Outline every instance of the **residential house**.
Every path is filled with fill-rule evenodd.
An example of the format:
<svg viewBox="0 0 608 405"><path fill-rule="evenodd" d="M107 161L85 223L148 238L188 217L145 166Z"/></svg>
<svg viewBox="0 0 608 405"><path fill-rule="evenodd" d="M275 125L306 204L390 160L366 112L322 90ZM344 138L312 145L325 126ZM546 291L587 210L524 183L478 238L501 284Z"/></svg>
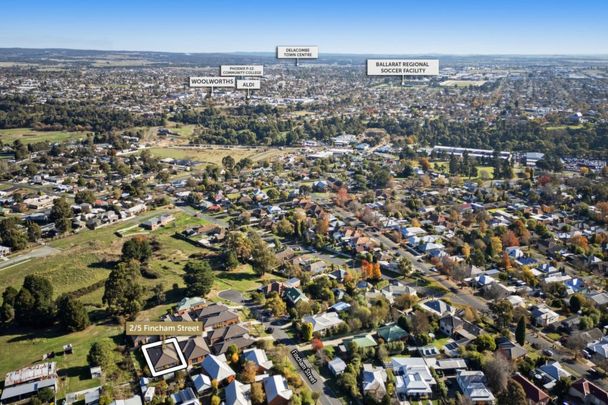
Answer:
<svg viewBox="0 0 608 405"><path fill-rule="evenodd" d="M440 331L445 335L453 338L457 340L462 340L469 341L473 340L483 332L483 329L474 324L455 315L450 314L440 318L439 323Z"/></svg>
<svg viewBox="0 0 608 405"><path fill-rule="evenodd" d="M330 361L329 361L327 365L331 373L335 376L341 375L345 370L347 366L347 364L339 357L335 357L335 358Z"/></svg>
<svg viewBox="0 0 608 405"><path fill-rule="evenodd" d="M299 302L303 300L303 301L307 301L308 299L304 293L298 288L289 288L285 290L284 296L285 300L289 305L294 306Z"/></svg>
<svg viewBox="0 0 608 405"><path fill-rule="evenodd" d="M185 297L178 303L175 309L177 315L181 316L188 312L195 311L201 309L206 305L206 301L200 297Z"/></svg>
<svg viewBox="0 0 608 405"><path fill-rule="evenodd" d="M530 311L531 313L533 323L537 326L544 327L554 323L559 320L559 315L547 307L543 305L541 306L533 306Z"/></svg>
<svg viewBox="0 0 608 405"><path fill-rule="evenodd" d="M512 376L513 380L521 385L525 393L526 397L527 405L547 405L551 399L549 395L539 388L529 380L518 372Z"/></svg>
<svg viewBox="0 0 608 405"><path fill-rule="evenodd" d="M385 369L381 368L377 368L370 364L363 364L362 383L362 387L364 395L369 395L377 401L379 401L387 394L386 387L387 375Z"/></svg>
<svg viewBox="0 0 608 405"><path fill-rule="evenodd" d="M188 387L171 395L172 400L175 405L200 405L200 403L197 396L191 388Z"/></svg>
<svg viewBox="0 0 608 405"><path fill-rule="evenodd" d="M189 367L201 363L204 359L210 352L209 348L206 343L202 336L198 336L194 337L191 337L181 341L178 340L180 348Z"/></svg>
<svg viewBox="0 0 608 405"><path fill-rule="evenodd" d="M501 353L507 360L513 361L519 359L527 354L527 350L518 344L505 337L500 337L496 339L497 348L497 352Z"/></svg>
<svg viewBox="0 0 608 405"><path fill-rule="evenodd" d="M220 382L226 381L231 382L235 377L235 373L230 367L227 363L224 355L217 356L210 354L205 359L202 364L203 369L212 380L214 379Z"/></svg>
<svg viewBox="0 0 608 405"><path fill-rule="evenodd" d="M197 393L200 395L209 390L213 387L211 385L211 381L210 377L204 374L197 374L193 376L192 377L192 381Z"/></svg>
<svg viewBox="0 0 608 405"><path fill-rule="evenodd" d="M237 380L233 380L225 389L225 405L251 405L252 403L250 399L251 389L251 384L242 384Z"/></svg>
<svg viewBox="0 0 608 405"><path fill-rule="evenodd" d="M554 361L552 362L548 362L544 365L536 369L535 373L539 376L544 388L549 389L553 388L558 381L563 378L570 378L571 374L563 368L559 362Z"/></svg>
<svg viewBox="0 0 608 405"><path fill-rule="evenodd" d="M420 307L425 310L434 314L440 317L450 314L455 314L455 308L443 301L439 299L431 299L420 303Z"/></svg>
<svg viewBox="0 0 608 405"><path fill-rule="evenodd" d="M288 405L293 393L288 387L287 382L282 375L274 375L263 380L264 390L266 394L267 404L270 405Z"/></svg>
<svg viewBox="0 0 608 405"><path fill-rule="evenodd" d="M312 324L313 328L313 332L318 332L323 335L327 330L336 326L344 322L345 321L341 320L336 312L326 312L324 313L304 316L302 319L302 322L307 322Z"/></svg>
<svg viewBox="0 0 608 405"><path fill-rule="evenodd" d="M405 330L398 326L399 325L393 324L395 325L387 325L380 327L377 331L378 336L385 342L391 342L396 341L403 340L407 338L408 334Z"/></svg>
<svg viewBox="0 0 608 405"><path fill-rule="evenodd" d="M428 362L424 358L416 357L411 358L392 358L391 363L396 380L395 386L397 395L414 400L419 400L431 396L436 382L430 370ZM429 363L434 365L434 359Z"/></svg>
<svg viewBox="0 0 608 405"><path fill-rule="evenodd" d="M156 373L179 366L182 363L177 351L178 350L175 344L169 343L165 344L159 344L152 346L144 347L143 350L145 350L150 360L150 365Z"/></svg>
<svg viewBox="0 0 608 405"><path fill-rule="evenodd" d="M465 397L475 404L494 404L495 398L491 391L486 386L486 377L482 371L477 371L461 370L458 371L456 380L461 391Z"/></svg>
<svg viewBox="0 0 608 405"><path fill-rule="evenodd" d="M572 384L569 390L569 394L574 397L581 400L583 404L604 405L608 404L608 392L604 390L592 382L583 378L581 378Z"/></svg>
<svg viewBox="0 0 608 405"><path fill-rule="evenodd" d="M273 364L271 360L269 360L265 351L257 348L249 349L243 351L242 359L245 361L250 361L254 363L258 366L258 371L263 373L268 371L272 368Z"/></svg>
<svg viewBox="0 0 608 405"><path fill-rule="evenodd" d="M42 363L29 367L7 373L4 382L4 388L0 397L0 404L4 404L16 402L21 402L27 400L38 393L42 389L48 388L55 392L57 391L59 381L56 369L56 363L51 362L47 363Z"/></svg>

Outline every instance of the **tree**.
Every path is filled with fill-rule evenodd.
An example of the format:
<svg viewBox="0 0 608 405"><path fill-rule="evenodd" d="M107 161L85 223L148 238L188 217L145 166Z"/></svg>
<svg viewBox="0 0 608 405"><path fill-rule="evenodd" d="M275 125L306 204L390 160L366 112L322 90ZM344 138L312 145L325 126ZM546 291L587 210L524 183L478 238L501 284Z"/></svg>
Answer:
<svg viewBox="0 0 608 405"><path fill-rule="evenodd" d="M226 353L226 357L230 363L231 362L233 364L237 364L239 359L239 350L237 346L238 345L232 344L228 346Z"/></svg>
<svg viewBox="0 0 608 405"><path fill-rule="evenodd" d="M411 274L413 269L411 261L406 257L405 256L401 256L398 261L397 265L400 272L402 274L405 276Z"/></svg>
<svg viewBox="0 0 608 405"><path fill-rule="evenodd" d="M41 228L37 223L30 221L29 220L26 224L27 234L28 241L32 242L36 242L41 236L41 232L42 234Z"/></svg>
<svg viewBox="0 0 608 405"><path fill-rule="evenodd" d="M96 198L94 194L91 190L80 190L82 191L78 191L75 195L75 202L76 204L80 204L85 203L92 204L95 202Z"/></svg>
<svg viewBox="0 0 608 405"><path fill-rule="evenodd" d="M267 243L261 238L257 232L251 232L248 234L252 244L252 253L251 262L253 268L257 275L262 275L273 270L277 264L276 254L271 250Z"/></svg>
<svg viewBox="0 0 608 405"><path fill-rule="evenodd" d="M241 373L239 378L243 383L248 384L255 382L255 380L257 373L258 367L256 363L252 361L247 361L243 366Z"/></svg>
<svg viewBox="0 0 608 405"><path fill-rule="evenodd" d="M114 344L109 338L105 338L95 342L91 347L87 356L87 360L90 365L95 366L99 366L105 371L115 366Z"/></svg>
<svg viewBox="0 0 608 405"><path fill-rule="evenodd" d="M308 322L304 322L301 328L301 332L303 340L308 341L312 340L313 334L313 327L312 323Z"/></svg>
<svg viewBox="0 0 608 405"><path fill-rule="evenodd" d="M521 316L519 320L515 331L515 335L517 343L523 346L525 342L526 338L526 321L524 316Z"/></svg>
<svg viewBox="0 0 608 405"><path fill-rule="evenodd" d="M230 250L231 251L227 251L225 261L226 267L228 270L232 270L238 267L240 263L239 262L236 254L234 251Z"/></svg>
<svg viewBox="0 0 608 405"><path fill-rule="evenodd" d="M234 168L236 163L234 158L232 156L228 155L222 158L222 164L224 168L228 171L230 171Z"/></svg>
<svg viewBox="0 0 608 405"><path fill-rule="evenodd" d="M497 349L496 348L496 344L494 338L490 335L485 333L481 333L474 341L475 344L479 352L482 352L486 350L494 352L493 351Z"/></svg>
<svg viewBox="0 0 608 405"><path fill-rule="evenodd" d="M67 332L71 332L84 330L90 323L89 317L82 303L71 296L64 294L57 299L58 318L61 325Z"/></svg>
<svg viewBox="0 0 608 405"><path fill-rule="evenodd" d="M499 301L490 303L489 306L490 311L493 313L494 317L495 326L500 330L504 330L509 326L513 319L513 306L508 300L504 299Z"/></svg>
<svg viewBox="0 0 608 405"><path fill-rule="evenodd" d="M484 364L484 371L489 387L495 392L501 392L507 388L507 384L512 371L512 365L507 359L497 352L492 359Z"/></svg>
<svg viewBox="0 0 608 405"><path fill-rule="evenodd" d="M287 307L284 300L276 293L273 293L266 301L266 308L270 309L274 317L283 316L287 311Z"/></svg>
<svg viewBox="0 0 608 405"><path fill-rule="evenodd" d="M54 200L51 210L50 214L49 219L55 223L55 227L60 233L64 233L71 230L72 225L71 220L72 214L70 206L64 197Z"/></svg>
<svg viewBox="0 0 608 405"><path fill-rule="evenodd" d="M199 296L204 297L211 291L215 277L213 272L208 262L206 261L189 261L184 268L185 273L184 278L187 288L187 294L190 296Z"/></svg>
<svg viewBox="0 0 608 405"><path fill-rule="evenodd" d="M153 294L152 298L155 304L158 305L163 304L166 298L163 285L162 283L159 283L154 286L152 290Z"/></svg>
<svg viewBox="0 0 608 405"><path fill-rule="evenodd" d="M46 326L52 323L55 317L55 307L53 299L53 287L49 280L41 276L35 275L28 275L24 280L23 286L15 298L14 308L17 321L23 325L34 326Z"/></svg>
<svg viewBox="0 0 608 405"><path fill-rule="evenodd" d="M55 398L55 391L49 387L46 387L39 390L36 396L37 396L39 400L46 404L53 402Z"/></svg>
<svg viewBox="0 0 608 405"><path fill-rule="evenodd" d="M524 390L522 386L517 382L512 379L509 379L505 388L502 392L500 392L497 398L497 405L527 405L528 403L526 395Z"/></svg>
<svg viewBox="0 0 608 405"><path fill-rule="evenodd" d="M243 232L236 231L228 233L226 240L226 249L230 250L235 252L239 260L242 262L248 261L251 257L253 248L252 243Z"/></svg>
<svg viewBox="0 0 608 405"><path fill-rule="evenodd" d="M371 279L377 281L378 281L382 279L382 275L379 262L376 262L372 264L372 272Z"/></svg>
<svg viewBox="0 0 608 405"><path fill-rule="evenodd" d="M152 249L148 238L142 235L137 235L124 243L122 247L122 261L136 260L140 262L145 262L151 257L152 253Z"/></svg>
<svg viewBox="0 0 608 405"><path fill-rule="evenodd" d="M413 334L417 335L417 336L429 334L431 327L429 320L429 316L423 311L419 310L414 313L413 318L411 322L410 328Z"/></svg>
<svg viewBox="0 0 608 405"><path fill-rule="evenodd" d="M143 304L143 288L141 284L140 264L136 261L132 261L119 263L116 268L112 270L108 278L105 283L105 288L102 300L108 307L108 310L111 314L132 317L139 312Z"/></svg>
<svg viewBox="0 0 608 405"><path fill-rule="evenodd" d="M28 240L26 235L22 228L19 227L15 218L7 218L0 221L0 242L4 245L9 247L14 250L19 250L24 249L27 245Z"/></svg>
<svg viewBox="0 0 608 405"><path fill-rule="evenodd" d="M583 299L578 293L572 295L569 301L569 306L572 313L578 313L581 309L583 305Z"/></svg>
<svg viewBox="0 0 608 405"><path fill-rule="evenodd" d="M2 323L6 323L6 324L10 323L14 320L15 316L15 310L13 306L7 303L3 303L0 307L0 322Z"/></svg>
<svg viewBox="0 0 608 405"><path fill-rule="evenodd" d="M253 405L263 405L265 402L266 397L263 388L262 384L258 382L255 382L251 384L250 398L251 400Z"/></svg>
<svg viewBox="0 0 608 405"><path fill-rule="evenodd" d="M493 258L494 257L501 253L503 249L503 247L502 242L500 238L495 236L490 238L490 254Z"/></svg>

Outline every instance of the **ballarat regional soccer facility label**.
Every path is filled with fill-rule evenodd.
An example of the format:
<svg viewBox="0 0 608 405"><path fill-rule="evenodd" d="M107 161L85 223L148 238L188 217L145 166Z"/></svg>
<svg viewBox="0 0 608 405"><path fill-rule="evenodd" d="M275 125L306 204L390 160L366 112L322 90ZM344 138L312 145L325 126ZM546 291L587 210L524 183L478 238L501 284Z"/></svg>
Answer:
<svg viewBox="0 0 608 405"><path fill-rule="evenodd" d="M367 75L372 76L435 76L439 74L439 60L424 60L402 59L367 59Z"/></svg>

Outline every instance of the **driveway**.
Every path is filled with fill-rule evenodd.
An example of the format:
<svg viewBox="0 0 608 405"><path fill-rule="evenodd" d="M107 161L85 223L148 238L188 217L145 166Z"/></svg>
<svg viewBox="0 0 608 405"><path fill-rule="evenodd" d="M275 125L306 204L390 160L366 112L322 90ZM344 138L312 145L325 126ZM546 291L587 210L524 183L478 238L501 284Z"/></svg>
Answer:
<svg viewBox="0 0 608 405"><path fill-rule="evenodd" d="M243 304L244 299L242 294L240 291L234 290L225 290L218 293L218 296L223 299L226 300L233 302L240 305Z"/></svg>

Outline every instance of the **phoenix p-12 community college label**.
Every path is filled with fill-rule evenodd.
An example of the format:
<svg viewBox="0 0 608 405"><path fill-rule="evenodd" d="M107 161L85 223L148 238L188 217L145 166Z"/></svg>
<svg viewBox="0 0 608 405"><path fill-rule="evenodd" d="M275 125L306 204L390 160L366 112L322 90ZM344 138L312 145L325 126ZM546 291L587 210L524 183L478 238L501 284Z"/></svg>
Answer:
<svg viewBox="0 0 608 405"><path fill-rule="evenodd" d="M367 59L367 75L374 76L435 76L439 74L439 60L394 59Z"/></svg>
<svg viewBox="0 0 608 405"><path fill-rule="evenodd" d="M282 59L318 59L319 50L318 46L277 46L277 58Z"/></svg>
<svg viewBox="0 0 608 405"><path fill-rule="evenodd" d="M234 88L236 81L235 77L190 77L190 87L209 87L213 88L222 87L230 87Z"/></svg>
<svg viewBox="0 0 608 405"><path fill-rule="evenodd" d="M221 69L220 72L221 76L247 76L245 77L263 76L263 65L221 65Z"/></svg>

